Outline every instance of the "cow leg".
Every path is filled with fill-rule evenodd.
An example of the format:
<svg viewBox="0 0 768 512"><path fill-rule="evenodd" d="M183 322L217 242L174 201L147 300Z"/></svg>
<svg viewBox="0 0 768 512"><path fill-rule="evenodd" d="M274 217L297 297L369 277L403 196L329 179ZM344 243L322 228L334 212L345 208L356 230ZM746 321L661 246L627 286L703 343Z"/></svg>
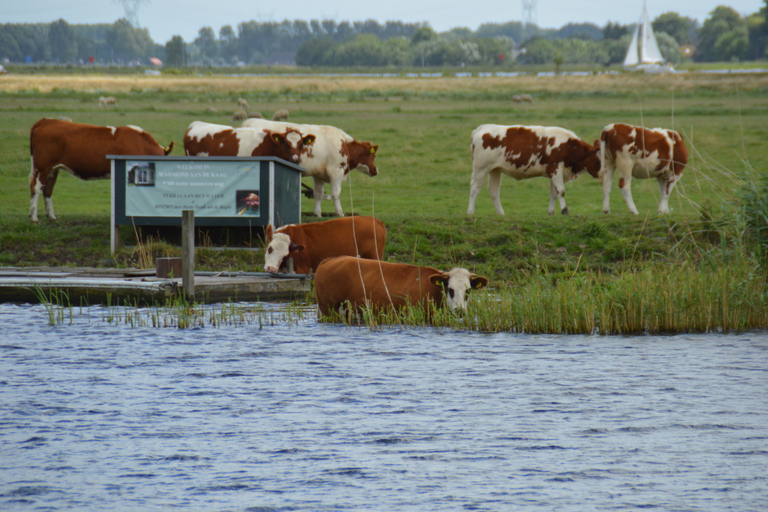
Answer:
<svg viewBox="0 0 768 512"><path fill-rule="evenodd" d="M322 209L321 205L324 194L324 182L320 179L316 177L313 177L314 185L314 193L315 205L313 215L317 217L322 217Z"/></svg>
<svg viewBox="0 0 768 512"><path fill-rule="evenodd" d="M333 200L336 213L340 217L345 217L341 203L341 191L342 179L336 180L331 180L330 187L331 185L331 196Z"/></svg>
<svg viewBox="0 0 768 512"><path fill-rule="evenodd" d="M633 200L631 191L632 171L633 165L631 161L625 161L621 163L617 162L617 168L619 171L619 186L630 213L639 214Z"/></svg>
<svg viewBox="0 0 768 512"><path fill-rule="evenodd" d="M470 193L469 204L467 212L468 215L474 215L476 200L485 180L486 173L478 171L473 169L470 185Z"/></svg>
<svg viewBox="0 0 768 512"><path fill-rule="evenodd" d="M610 214L610 192L611 192L614 169L610 167L606 166L606 170L601 178L602 182L603 194L603 201L602 212L606 214Z"/></svg>
<svg viewBox="0 0 768 512"><path fill-rule="evenodd" d="M46 215L51 221L57 220L55 216L52 201L52 192L58 177L59 169L55 167L50 171L44 185L43 193Z"/></svg>
<svg viewBox="0 0 768 512"><path fill-rule="evenodd" d="M679 178L676 176L670 180L661 177L657 178L657 182L658 181L661 199L660 201L658 213L661 214L669 214L670 212L668 204L668 200L671 193L675 186L677 181Z"/></svg>
<svg viewBox="0 0 768 512"><path fill-rule="evenodd" d="M492 170L488 175L488 190L494 206L498 214L504 215L504 211L500 201L500 194L501 174L501 170Z"/></svg>
<svg viewBox="0 0 768 512"><path fill-rule="evenodd" d="M30 179L31 202L30 203L30 218L33 223L37 224L39 220L38 217L38 201L44 187L40 180L40 173L35 173L34 169Z"/></svg>
<svg viewBox="0 0 768 512"><path fill-rule="evenodd" d="M555 199L559 200L562 215L568 215L568 209L564 198L565 192L562 169L558 168L550 180L550 200L548 210L548 215L554 215Z"/></svg>

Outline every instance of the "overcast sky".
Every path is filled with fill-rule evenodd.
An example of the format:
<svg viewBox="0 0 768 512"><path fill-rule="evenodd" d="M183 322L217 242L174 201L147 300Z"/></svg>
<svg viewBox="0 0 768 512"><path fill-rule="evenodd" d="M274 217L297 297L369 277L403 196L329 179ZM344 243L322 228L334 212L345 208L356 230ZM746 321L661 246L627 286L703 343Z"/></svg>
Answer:
<svg viewBox="0 0 768 512"><path fill-rule="evenodd" d="M237 32L238 23L253 20L263 22L302 19L332 19L338 22L374 19L383 24L390 19L406 22L427 22L439 33L459 26L475 30L483 23L504 23L510 21L523 21L522 0L504 1L486 0L478 4L455 1L425 0L390 0L374 2L362 2L358 0L336 0L328 3L308 0L297 0L261 2L252 0L151 0L140 3L138 13L140 27L148 28L152 39L162 45L175 35L181 35L186 42L194 41L201 27L210 26L217 34L222 26L229 25ZM113 0L1 0L0 5L0 23L51 22L61 18L72 24L112 23L125 15L123 3ZM559 28L569 23L591 22L602 27L609 21L627 24L636 22L640 18L643 0L537 0L536 23L543 28ZM743 15L753 14L764 4L764 0L646 0L651 20L666 11L697 19L701 24L718 5L728 5ZM132 4L137 0L124 0Z"/></svg>

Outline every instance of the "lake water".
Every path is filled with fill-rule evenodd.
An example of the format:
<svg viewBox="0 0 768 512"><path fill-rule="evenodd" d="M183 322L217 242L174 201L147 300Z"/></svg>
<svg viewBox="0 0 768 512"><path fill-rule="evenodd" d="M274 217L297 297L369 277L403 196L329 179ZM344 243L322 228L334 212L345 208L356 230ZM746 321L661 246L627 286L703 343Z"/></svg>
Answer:
<svg viewBox="0 0 768 512"><path fill-rule="evenodd" d="M733 335L618 336L540 336L401 329L378 331L317 323L311 313L297 324L187 329L129 327L107 323L99 306L79 311L73 322L50 326L43 306L0 305L0 510L370 511L498 510L587 511L647 509L670 511L768 511L768 336L765 332Z"/></svg>

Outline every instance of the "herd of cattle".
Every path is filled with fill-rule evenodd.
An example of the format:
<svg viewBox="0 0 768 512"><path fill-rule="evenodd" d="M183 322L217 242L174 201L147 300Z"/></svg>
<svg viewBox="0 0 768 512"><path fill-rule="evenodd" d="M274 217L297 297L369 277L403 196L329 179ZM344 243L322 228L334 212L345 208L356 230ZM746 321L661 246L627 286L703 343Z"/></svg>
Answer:
<svg viewBox="0 0 768 512"><path fill-rule="evenodd" d="M680 134L668 129L650 129L618 123L606 126L594 144L589 144L570 131L559 127L481 125L471 133L471 149L473 162L468 213L473 214L480 189L488 177L488 190L497 213L503 214L499 193L502 173L518 180L542 176L550 179L549 214L553 214L557 198L562 214L567 214L564 185L585 171L603 183L603 212L610 213L609 198L614 172L619 171L619 186L630 213L638 213L631 195L631 178L656 178L660 189L659 213L669 213L668 199L687 162L688 152ZM376 308L396 307L405 301L442 303L444 295L449 308L465 309L469 289L486 287L488 280L460 268L449 272L381 261L386 237L385 225L372 217L355 217L266 230L265 269L269 272L315 273L315 287L319 309L326 314L348 301L354 305L367 303ZM344 217L340 199L342 182L353 168L371 177L378 173L374 160L379 146L357 140L336 127L248 118L238 127L194 121L184 134L184 149L186 156L273 156L300 165L314 181L315 216L320 216L325 183L329 183L337 216ZM60 169L84 180L110 178L110 164L105 155L143 155L160 156L169 154L173 146L161 147L150 134L135 126L117 127L86 125L58 119L41 119L31 129L30 219L38 223L37 203L42 192L47 217L55 219L51 196Z"/></svg>

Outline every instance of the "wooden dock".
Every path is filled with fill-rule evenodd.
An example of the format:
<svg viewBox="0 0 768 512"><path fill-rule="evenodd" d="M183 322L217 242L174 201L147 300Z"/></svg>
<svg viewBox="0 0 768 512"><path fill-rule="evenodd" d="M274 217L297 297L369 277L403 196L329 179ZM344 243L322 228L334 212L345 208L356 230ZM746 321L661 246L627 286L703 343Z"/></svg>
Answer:
<svg viewBox="0 0 768 512"><path fill-rule="evenodd" d="M182 294L182 278L160 278L154 269L81 268L59 267L0 267L0 303L37 303L46 301L69 304L74 306L89 304L157 304ZM311 290L311 278L307 275L292 275L255 272L198 272L194 276L195 290L194 300L199 303L275 301L304 300Z"/></svg>

